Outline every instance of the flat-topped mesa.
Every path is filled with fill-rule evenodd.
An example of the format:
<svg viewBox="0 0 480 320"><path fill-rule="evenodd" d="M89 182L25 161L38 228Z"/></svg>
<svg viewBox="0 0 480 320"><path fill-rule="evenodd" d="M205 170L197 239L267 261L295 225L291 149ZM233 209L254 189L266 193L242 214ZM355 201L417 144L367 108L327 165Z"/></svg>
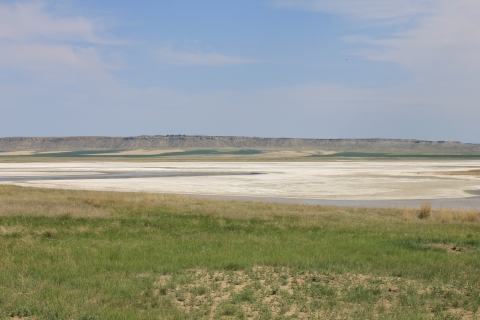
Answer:
<svg viewBox="0 0 480 320"><path fill-rule="evenodd" d="M332 148L381 149L417 149L421 148L440 149L467 152L473 151L480 152L480 144L471 144L454 141L430 141L410 139L312 139L290 138L268 138L237 136L164 135L157 135L153 136L143 135L142 136L122 137L91 136L57 137L16 137L0 138L0 151L41 150L81 150L104 149L123 149L127 150L144 149L197 148L263 148L290 149L309 148L313 149Z"/></svg>

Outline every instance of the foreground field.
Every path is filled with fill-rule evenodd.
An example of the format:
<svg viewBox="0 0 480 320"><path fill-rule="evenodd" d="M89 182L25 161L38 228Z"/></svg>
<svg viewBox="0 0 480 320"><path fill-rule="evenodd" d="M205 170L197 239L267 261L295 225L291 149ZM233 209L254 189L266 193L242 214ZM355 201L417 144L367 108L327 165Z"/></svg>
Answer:
<svg viewBox="0 0 480 320"><path fill-rule="evenodd" d="M295 205L207 200L187 197L132 193L117 193L26 188L2 185L0 192L0 318L57 319L140 319L237 318L288 319L292 318L473 319L480 317L480 214L474 210L432 212L429 208L380 209Z"/></svg>

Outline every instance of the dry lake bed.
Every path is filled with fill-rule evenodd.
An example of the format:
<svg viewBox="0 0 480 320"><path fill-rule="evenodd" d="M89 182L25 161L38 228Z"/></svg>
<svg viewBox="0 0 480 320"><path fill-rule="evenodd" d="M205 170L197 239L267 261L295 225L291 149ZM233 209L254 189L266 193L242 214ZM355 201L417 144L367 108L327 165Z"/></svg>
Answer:
<svg viewBox="0 0 480 320"><path fill-rule="evenodd" d="M430 201L433 205L480 207L480 160L366 160L332 161L321 162L110 162L0 163L0 183L24 186L73 189L145 192L184 194L222 198L254 199L264 201L296 202L317 204L382 206L417 205L426 200Z"/></svg>

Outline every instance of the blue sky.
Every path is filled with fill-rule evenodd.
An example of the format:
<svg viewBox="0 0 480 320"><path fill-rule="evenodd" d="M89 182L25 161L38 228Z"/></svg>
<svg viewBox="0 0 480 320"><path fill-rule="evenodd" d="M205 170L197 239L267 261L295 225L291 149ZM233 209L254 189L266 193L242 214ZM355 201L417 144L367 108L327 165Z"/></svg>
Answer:
<svg viewBox="0 0 480 320"><path fill-rule="evenodd" d="M455 140L480 143L479 121L480 117L480 2L476 0L244 0L118 1L0 1L0 136L46 136L101 135L117 136L179 134L230 135L274 137L340 138L412 138L434 140Z"/></svg>

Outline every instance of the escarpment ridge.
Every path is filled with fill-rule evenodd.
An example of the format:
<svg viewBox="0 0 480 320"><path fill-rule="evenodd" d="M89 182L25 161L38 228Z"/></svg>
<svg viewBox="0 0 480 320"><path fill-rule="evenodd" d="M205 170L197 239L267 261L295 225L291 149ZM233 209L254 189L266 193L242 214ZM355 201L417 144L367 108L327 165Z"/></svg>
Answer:
<svg viewBox="0 0 480 320"><path fill-rule="evenodd" d="M12 137L0 138L0 151L43 150L47 151L60 150L84 150L121 149L125 150L146 149L173 149L180 148L184 149L201 148L274 149L313 149L336 150L401 150L465 152L480 152L480 144L463 143L456 141L432 141L409 139L313 139L291 138L264 138L258 137L224 136L178 135L156 135L152 136L142 135L144 136L120 137L92 136L56 137Z"/></svg>

